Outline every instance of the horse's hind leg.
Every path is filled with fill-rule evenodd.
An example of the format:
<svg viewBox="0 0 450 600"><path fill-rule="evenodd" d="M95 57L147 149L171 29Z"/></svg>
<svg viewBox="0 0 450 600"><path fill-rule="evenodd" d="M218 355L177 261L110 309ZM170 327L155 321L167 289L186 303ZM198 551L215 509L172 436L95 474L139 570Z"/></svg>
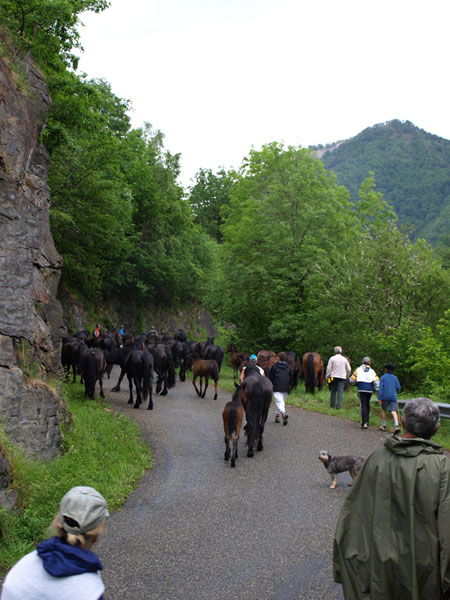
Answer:
<svg viewBox="0 0 450 600"><path fill-rule="evenodd" d="M227 461L229 460L230 456L230 438L228 434L227 434L224 439L226 448L225 449L224 460Z"/></svg>
<svg viewBox="0 0 450 600"><path fill-rule="evenodd" d="M214 381L215 394L213 399L216 400L217 398L217 381Z"/></svg>
<svg viewBox="0 0 450 600"><path fill-rule="evenodd" d="M206 392L208 387L209 379L208 381L208 376L205 376L205 385L204 390L202 396L202 398L205 398Z"/></svg>
<svg viewBox="0 0 450 600"><path fill-rule="evenodd" d="M163 388L161 392L160 393L161 396L163 396L167 395L168 391L168 383L166 373L164 373L163 376Z"/></svg>
<svg viewBox="0 0 450 600"><path fill-rule="evenodd" d="M136 400L134 405L133 408L138 409L140 405L142 402L142 382L140 378L136 377L134 381L135 382L136 394Z"/></svg>
<svg viewBox="0 0 450 600"><path fill-rule="evenodd" d="M113 392L119 392L120 390L120 385L126 372L125 369L121 368L121 371L118 382L117 383L111 390Z"/></svg>
<svg viewBox="0 0 450 600"><path fill-rule="evenodd" d="M133 404L133 381L131 377L132 376L127 375L129 382L129 393L130 393L129 397L128 404Z"/></svg>
<svg viewBox="0 0 450 600"><path fill-rule="evenodd" d="M237 434L233 435L233 451L231 459L231 467L235 467L235 461L238 457L238 442L239 438Z"/></svg>
<svg viewBox="0 0 450 600"><path fill-rule="evenodd" d="M101 398L105 398L104 392L103 389L102 379L103 375L101 373L99 377L100 396Z"/></svg>

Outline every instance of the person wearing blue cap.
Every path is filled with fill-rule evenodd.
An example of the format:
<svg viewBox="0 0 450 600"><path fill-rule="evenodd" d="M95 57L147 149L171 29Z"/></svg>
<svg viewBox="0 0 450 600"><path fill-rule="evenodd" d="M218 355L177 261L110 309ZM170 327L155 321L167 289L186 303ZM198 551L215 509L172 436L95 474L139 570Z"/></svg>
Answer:
<svg viewBox="0 0 450 600"><path fill-rule="evenodd" d="M240 377L240 383L242 383L245 376L245 373L247 366L251 366L251 370L255 372L255 369L259 371L261 375L265 375L264 371L260 366L256 364L257 362L257 357L255 354L251 354L249 360L251 361L245 366L244 366L241 372Z"/></svg>
<svg viewBox="0 0 450 600"><path fill-rule="evenodd" d="M102 495L93 488L85 486L77 486L68 491L60 502L60 510L52 525L56 531L55 536L39 544L34 551L24 556L7 574L2 589L1 600L66 600L77 598L88 600L102 600L105 587L100 574L103 567L101 561L91 549L103 531L106 519L109 515L106 502Z"/></svg>

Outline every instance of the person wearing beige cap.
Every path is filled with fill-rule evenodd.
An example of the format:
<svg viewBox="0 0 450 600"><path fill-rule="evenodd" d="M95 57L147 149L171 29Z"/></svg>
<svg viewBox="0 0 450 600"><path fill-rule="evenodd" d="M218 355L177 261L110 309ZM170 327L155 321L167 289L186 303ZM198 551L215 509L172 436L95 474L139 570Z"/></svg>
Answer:
<svg viewBox="0 0 450 600"><path fill-rule="evenodd" d="M56 530L55 536L39 544L35 550L22 558L7 574L2 589L1 600L65 600L83 598L83 600L102 600L105 587L99 572L103 567L99 559L91 549L103 531L106 519L109 515L106 502L102 495L91 487L80 486L70 489L61 500L59 513L55 518L52 525Z"/></svg>

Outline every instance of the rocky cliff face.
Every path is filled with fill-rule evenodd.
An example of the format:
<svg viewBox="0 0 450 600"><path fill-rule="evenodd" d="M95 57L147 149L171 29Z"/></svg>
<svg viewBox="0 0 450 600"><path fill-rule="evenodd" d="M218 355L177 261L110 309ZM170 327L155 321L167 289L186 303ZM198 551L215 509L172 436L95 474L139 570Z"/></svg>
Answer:
<svg viewBox="0 0 450 600"><path fill-rule="evenodd" d="M19 89L17 76L4 58L0 57L0 423L10 439L22 445L30 453L48 460L56 455L62 439L59 424L65 412L57 397L48 387L25 380L23 370L24 357L44 371L52 371L59 367L59 344L64 331L62 309L56 298L62 261L55 248L49 226L50 193L46 181L49 158L45 149L39 142L39 136L45 124L51 101L43 76L32 63L24 66L25 76L21 75Z"/></svg>

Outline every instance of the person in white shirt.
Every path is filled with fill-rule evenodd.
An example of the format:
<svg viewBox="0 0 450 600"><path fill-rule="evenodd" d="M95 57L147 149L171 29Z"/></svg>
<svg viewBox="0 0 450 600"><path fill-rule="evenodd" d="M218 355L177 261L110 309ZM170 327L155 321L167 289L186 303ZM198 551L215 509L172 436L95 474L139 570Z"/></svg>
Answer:
<svg viewBox="0 0 450 600"><path fill-rule="evenodd" d="M327 365L326 374L327 380L330 379L330 387L331 391L330 398L330 406L333 408L341 409L343 392L346 381L350 375L351 369L349 362L342 354L342 349L339 345L334 348L335 355L330 358Z"/></svg>

